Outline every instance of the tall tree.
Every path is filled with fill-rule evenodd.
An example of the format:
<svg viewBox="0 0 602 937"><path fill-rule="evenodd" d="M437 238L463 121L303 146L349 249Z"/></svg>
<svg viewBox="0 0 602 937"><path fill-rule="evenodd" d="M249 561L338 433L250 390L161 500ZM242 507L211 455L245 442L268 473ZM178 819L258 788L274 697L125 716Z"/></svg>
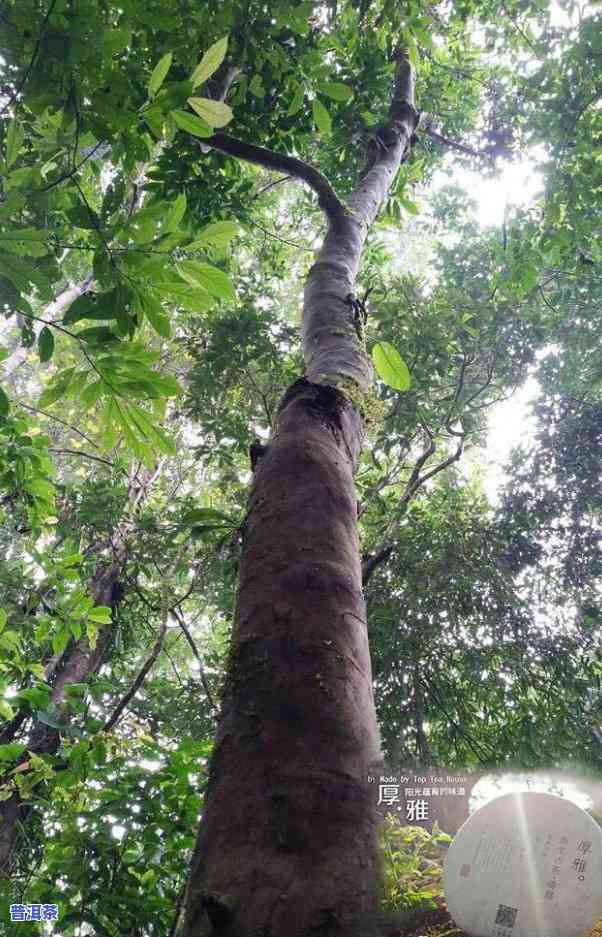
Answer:
<svg viewBox="0 0 602 937"><path fill-rule="evenodd" d="M217 135L207 142L220 150L299 176L315 190L328 223L324 243L307 277L301 329L306 372L284 393L268 445L257 452L249 510L244 523L238 599L227 677L201 828L190 874L184 934L202 934L207 918L214 933L251 934L260 930L301 935L326 926L341 934L357 933L358 922L378 909L379 855L376 816L366 775L381 757L374 705L357 524L358 507L353 478L363 442L362 409L339 385L367 393L373 377L364 339L364 310L354 291L363 245L408 149L419 118L414 105L414 74L406 53L400 50L388 120L377 132L370 159L345 205L324 178L307 164Z"/></svg>
<svg viewBox="0 0 602 937"><path fill-rule="evenodd" d="M47 901L57 879L65 883L68 934L85 924L98 932L167 933L202 790L216 679L225 670L219 730L182 919L186 935L367 932L379 904L378 824L365 785L368 766L380 758L362 583L370 589L378 704L391 720L382 737L386 750L421 762L437 756L488 764L517 750L534 758L527 718L534 704L526 676L533 662L521 588L505 556L504 526L495 529L480 496L457 476L439 481L485 430L484 408L521 381L538 347L556 335L562 305L548 285L595 265L595 226L584 191L593 164L587 141L596 130L595 83L585 66L597 51L593 15L559 36L542 4L406 4L208 2L201 10L175 0L161 3L21 0L7 4L0 235L0 284L8 322L6 394L0 392L5 539L15 537L2 568L8 626L1 635L6 777L0 796L23 794L32 820L49 817L61 840L44 850L38 833L26 841L15 881ZM435 211L456 237L444 247L416 220L413 265L376 219L398 224L419 211L411 187L430 178L446 146L485 172L523 146L522 128L534 143L549 139L555 162L543 216L517 213L481 239L464 219L466 197L443 192ZM31 725L49 726L45 700L62 691L45 665L82 641L77 592L91 582L84 551L116 533L119 479L149 469L163 455L169 466L132 528L119 628L98 672L65 673L69 717L41 732L53 745L37 752ZM33 601L41 565L53 562L64 581L56 615ZM579 195L568 207L564 105L568 88L577 143L573 164ZM511 686L487 707L474 678L503 663ZM528 76L535 60L550 99L544 124ZM562 713L538 694L542 738ZM239 598L227 665L223 660L236 572ZM295 314L301 277L306 281L299 354ZM87 536L90 512L107 518L108 534ZM166 398L182 396L181 380L189 390L167 424ZM244 502L249 446L254 477L249 505ZM291 194L290 177L306 182L311 198ZM438 256L425 283L419 277L430 249ZM415 69L423 112L419 121L413 95ZM368 341L382 384L374 391ZM508 699L518 711L511 727L503 712ZM319 255L306 263L325 223ZM111 908L102 905L103 888L115 895ZM163 886L148 862L163 864ZM541 687L557 664L550 654ZM576 683L592 676L579 662ZM34 345L43 368L30 366ZM222 131L235 118L236 137Z"/></svg>

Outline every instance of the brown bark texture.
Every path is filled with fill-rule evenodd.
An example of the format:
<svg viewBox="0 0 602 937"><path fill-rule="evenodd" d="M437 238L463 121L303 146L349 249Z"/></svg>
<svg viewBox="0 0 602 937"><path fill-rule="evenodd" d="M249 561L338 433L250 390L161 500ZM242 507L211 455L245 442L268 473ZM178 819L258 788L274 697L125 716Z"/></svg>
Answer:
<svg viewBox="0 0 602 937"><path fill-rule="evenodd" d="M381 757L375 717L356 518L356 501L351 453L358 450L361 429L357 415L347 400L332 388L301 380L284 396L272 442L257 466L245 531L239 597L229 669L201 833L190 876L186 935L290 935L350 933L349 926L362 914L376 907L379 858L376 821L366 779L370 764Z"/></svg>
<svg viewBox="0 0 602 937"><path fill-rule="evenodd" d="M269 446L256 462L248 515L244 527L239 589L227 677L199 835L189 873L182 935L191 937L366 937L379 908L381 878L378 821L366 776L382 759L374 703L358 534L354 473L363 440L362 420L356 408L335 386L342 379L365 391L372 385L372 371L365 347L353 290L364 241L407 151L416 125L412 70L401 56L387 126L347 205L339 201L322 176L299 162L219 135L206 142L228 154L291 172L315 189L328 223L324 244L307 278L301 330L306 370L284 395Z"/></svg>

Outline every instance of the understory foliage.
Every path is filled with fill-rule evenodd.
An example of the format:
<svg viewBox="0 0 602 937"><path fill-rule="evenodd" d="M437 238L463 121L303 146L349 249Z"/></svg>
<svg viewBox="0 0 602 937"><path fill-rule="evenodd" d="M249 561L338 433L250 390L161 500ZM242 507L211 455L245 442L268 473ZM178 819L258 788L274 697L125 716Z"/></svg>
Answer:
<svg viewBox="0 0 602 937"><path fill-rule="evenodd" d="M554 766L595 773L602 768L600 466L602 413L601 107L602 29L596 8L537 0L423 2L237 2L5 0L0 18L0 308L0 809L19 802L10 880L0 878L1 933L18 933L6 910L11 902L60 903L60 932L68 937L173 937L202 803L227 659L253 446L268 438L283 391L304 371L298 330L303 282L323 230L315 198L288 176L227 155L206 143L217 132L316 164L344 200L374 146L388 107L396 49L404 47L416 71L416 97L423 119L366 248L357 291L367 316L362 336L378 370L367 440L356 477L375 694L385 754L392 764L475 768ZM385 830L387 908L405 910L442 894L435 864L445 837L394 824ZM517 392L529 377L536 388L532 435L513 453L496 499L487 494L488 421L496 406ZM533 194L480 225L473 191L487 185L485 200L526 160L539 176Z"/></svg>
<svg viewBox="0 0 602 937"><path fill-rule="evenodd" d="M432 832L417 826L406 826L396 814L388 814L383 831L384 851L386 874L385 882L386 896L386 906L395 911L402 910L412 910L417 906L421 908L437 908L443 901L442 867L447 846L452 839L449 835L439 830L435 822Z"/></svg>

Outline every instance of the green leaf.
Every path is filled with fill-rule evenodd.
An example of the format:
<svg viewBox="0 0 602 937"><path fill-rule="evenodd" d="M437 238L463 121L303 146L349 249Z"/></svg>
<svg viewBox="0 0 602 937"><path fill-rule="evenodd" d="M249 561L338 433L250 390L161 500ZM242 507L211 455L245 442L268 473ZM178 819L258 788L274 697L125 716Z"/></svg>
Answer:
<svg viewBox="0 0 602 937"><path fill-rule="evenodd" d="M49 247L47 241L47 237L44 231L31 228L22 228L9 231L2 231L0 234L0 245L5 250L23 256L41 257L49 254Z"/></svg>
<svg viewBox="0 0 602 937"><path fill-rule="evenodd" d="M96 606L87 613L87 619L96 623L103 624L111 624L111 608L107 606Z"/></svg>
<svg viewBox="0 0 602 937"><path fill-rule="evenodd" d="M94 320L110 320L115 318L128 300L128 295L120 286L103 293L86 293L77 298L68 308L63 318L63 324L70 325L83 319Z"/></svg>
<svg viewBox="0 0 602 937"><path fill-rule="evenodd" d="M82 554L78 553L73 553L65 556L60 559L60 563L61 567L68 567L76 565L80 563L83 558Z"/></svg>
<svg viewBox="0 0 602 937"><path fill-rule="evenodd" d="M538 281L538 271L533 265L525 265L521 272L520 285L524 292L528 292L536 286Z"/></svg>
<svg viewBox="0 0 602 937"><path fill-rule="evenodd" d="M15 712L8 702L0 699L0 716L4 717L4 719L9 720L15 716Z"/></svg>
<svg viewBox="0 0 602 937"><path fill-rule="evenodd" d="M171 232L177 228L186 211L187 203L186 195L182 191L171 204L166 214L162 229L163 232Z"/></svg>
<svg viewBox="0 0 602 937"><path fill-rule="evenodd" d="M170 375L160 374L153 372L153 383L157 391L163 396L169 397L174 396L178 396L183 393L183 389L176 379Z"/></svg>
<svg viewBox="0 0 602 937"><path fill-rule="evenodd" d="M221 247L226 247L232 238L237 236L239 230L236 222L232 221L219 221L205 227L200 233L197 239L185 248L187 251L194 250L208 246Z"/></svg>
<svg viewBox="0 0 602 937"><path fill-rule="evenodd" d="M331 119L327 110L319 98L315 98L312 103L313 118L316 126L323 134L328 135L331 133Z"/></svg>
<svg viewBox="0 0 602 937"><path fill-rule="evenodd" d="M405 31L404 37L410 63L417 72L420 68L420 59L417 46L413 36L409 33Z"/></svg>
<svg viewBox="0 0 602 937"><path fill-rule="evenodd" d="M162 452L169 455L175 455L176 451L175 445L172 439L157 426L154 423L149 414L140 407L131 403L128 408L129 414L131 418L143 436L149 439Z"/></svg>
<svg viewBox="0 0 602 937"><path fill-rule="evenodd" d="M4 647L8 650L16 652L20 651L21 642L21 638L17 631L7 630L0 633L0 647Z"/></svg>
<svg viewBox="0 0 602 937"><path fill-rule="evenodd" d="M102 380L98 379L85 387L80 396L80 399L86 410L87 410L95 404L101 396L106 385Z"/></svg>
<svg viewBox="0 0 602 937"><path fill-rule="evenodd" d="M147 466L153 464L154 456L150 447L144 443L136 434L135 429L132 423L128 405L113 399L115 417L118 421L123 431L125 440L127 444L138 458L140 458Z"/></svg>
<svg viewBox="0 0 602 937"><path fill-rule="evenodd" d="M10 404L9 399L4 390L0 386L0 418L4 419L8 415Z"/></svg>
<svg viewBox="0 0 602 937"><path fill-rule="evenodd" d="M414 215L418 215L420 211L419 206L415 203L401 194L398 197L400 203L410 214Z"/></svg>
<svg viewBox="0 0 602 937"><path fill-rule="evenodd" d="M207 521L217 521L215 520L225 521L232 526L237 523L233 518L224 513L212 508L200 508L194 509L185 513L182 518L182 523L186 525L196 524Z"/></svg>
<svg viewBox="0 0 602 937"><path fill-rule="evenodd" d="M34 284L38 289L41 299L49 301L52 297L52 288L50 282L44 273L25 262L19 257L5 253L0 253L0 273L7 277L19 290L25 293L30 292L30 284Z"/></svg>
<svg viewBox="0 0 602 937"><path fill-rule="evenodd" d="M131 29L110 27L103 31L103 51L106 51L110 56L121 51L127 47L131 39L132 34Z"/></svg>
<svg viewBox="0 0 602 937"><path fill-rule="evenodd" d="M316 87L319 91L335 101L344 102L349 101L353 95L352 89L347 85L340 82L319 82Z"/></svg>
<svg viewBox="0 0 602 937"><path fill-rule="evenodd" d="M395 347L387 342L377 342L372 348L372 358L376 372L383 382L395 389L402 391L407 391L411 384L410 374L406 364Z"/></svg>
<svg viewBox="0 0 602 937"><path fill-rule="evenodd" d="M43 408L53 403L65 394L69 388L76 375L75 368L70 367L56 376L52 382L42 393L38 402L39 407Z"/></svg>
<svg viewBox="0 0 602 937"><path fill-rule="evenodd" d="M97 344L104 344L110 342L119 342L119 338L107 326L102 326L98 327L92 327L83 330L76 334L79 339L88 343Z"/></svg>
<svg viewBox="0 0 602 937"><path fill-rule="evenodd" d="M293 116L302 108L304 100L305 93L303 88L299 87L296 91L294 95L290 105L287 111L287 116Z"/></svg>
<svg viewBox="0 0 602 937"><path fill-rule="evenodd" d="M148 88L150 98L154 97L161 86L171 66L173 56L172 52L167 52L160 60L155 67L150 78Z"/></svg>
<svg viewBox="0 0 602 937"><path fill-rule="evenodd" d="M165 116L162 108L158 105L154 105L144 110L143 117L155 138L158 139L162 137Z"/></svg>
<svg viewBox="0 0 602 937"><path fill-rule="evenodd" d="M0 632L3 630L7 622L7 614L5 610L1 608L0 609Z"/></svg>
<svg viewBox="0 0 602 937"><path fill-rule="evenodd" d="M198 137L205 138L209 137L213 135L213 131L210 125L202 118L182 110L172 110L170 113L178 128Z"/></svg>
<svg viewBox="0 0 602 937"><path fill-rule="evenodd" d="M233 117L233 113L230 107L223 102L205 98L191 97L187 101L196 113L212 127L222 127L228 124Z"/></svg>
<svg viewBox="0 0 602 937"><path fill-rule="evenodd" d="M6 140L6 167L9 168L15 161L21 149L24 137L24 131L22 126L15 117L10 122Z"/></svg>
<svg viewBox="0 0 602 937"><path fill-rule="evenodd" d="M22 743L13 742L0 745L0 761L7 762L15 761L26 749L26 745Z"/></svg>
<svg viewBox="0 0 602 937"><path fill-rule="evenodd" d="M37 477L30 480L26 483L28 490L33 494L43 498L53 498L55 491L53 483L41 477Z"/></svg>
<svg viewBox="0 0 602 937"><path fill-rule="evenodd" d="M204 289L212 296L221 299L236 300L236 294L233 285L225 273L217 268L197 261L188 260L180 262L177 269L182 272L183 276Z"/></svg>
<svg viewBox="0 0 602 937"><path fill-rule="evenodd" d="M249 89L254 96L262 99L265 95L265 88L264 88L261 76L255 73L249 85Z"/></svg>
<svg viewBox="0 0 602 937"><path fill-rule="evenodd" d="M33 709L44 709L49 703L51 695L51 688L48 686L39 686L21 690L18 695L18 699L28 701Z"/></svg>
<svg viewBox="0 0 602 937"><path fill-rule="evenodd" d="M153 328L159 335L168 339L171 335L170 321L159 301L148 291L140 291L139 296L140 304L143 312Z"/></svg>
<svg viewBox="0 0 602 937"><path fill-rule="evenodd" d="M51 330L46 326L44 326L38 336L38 346L40 362L45 362L51 359L54 351L54 337Z"/></svg>
<svg viewBox="0 0 602 937"><path fill-rule="evenodd" d="M201 60L192 73L191 78L193 89L208 79L219 67L225 58L228 42L228 36L226 36L216 42L206 51Z"/></svg>
<svg viewBox="0 0 602 937"><path fill-rule="evenodd" d="M212 296L205 290L199 287L195 280L192 280L192 285L197 288L191 289L189 285L190 279L182 272L183 279L187 280L186 284L180 281L166 282L155 285L155 289L172 297L184 308L192 312L204 312L213 304L214 300Z"/></svg>
<svg viewBox="0 0 602 937"><path fill-rule="evenodd" d="M60 729L64 727L64 723L61 722L58 717L58 713L54 710L48 709L50 710L41 710L36 712L36 717L38 721L53 728ZM68 641L68 637L66 636L65 646ZM55 651L55 653L59 653L59 651Z"/></svg>

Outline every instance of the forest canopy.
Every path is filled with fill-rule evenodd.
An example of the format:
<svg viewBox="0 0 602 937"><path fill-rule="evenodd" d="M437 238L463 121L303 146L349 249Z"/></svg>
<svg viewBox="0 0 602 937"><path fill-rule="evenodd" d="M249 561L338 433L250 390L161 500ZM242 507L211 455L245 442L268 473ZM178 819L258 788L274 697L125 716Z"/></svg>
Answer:
<svg viewBox="0 0 602 937"><path fill-rule="evenodd" d="M299 595L315 596L322 654L354 657L356 640L335 623L341 589L329 537L346 537L357 610L365 606L374 699L383 754L390 764L487 770L553 768L594 775L602 768L601 621L602 299L602 34L598 5L538 0L427 2L188 0L5 0L0 15L0 882L2 933L15 934L7 907L16 902L60 905L59 925L30 922L30 932L107 937L217 934L219 914L204 897L209 932L184 912L187 871L231 705L260 727L290 695L289 728L319 750L293 681L307 666L328 715L341 677L280 640L288 684L262 670L270 638L247 660L241 640L259 634L253 617L270 590L267 563L282 560L269 601L279 628L299 631ZM491 455L500 405L515 425L528 405L532 428L511 426L512 453L491 482ZM298 539L314 578L295 578L289 551ZM334 438L347 473L317 463ZM336 239L339 227L358 249L348 264ZM241 591L256 572L264 576L251 598ZM265 731L277 759L281 725ZM342 520L320 512L323 492ZM292 412L303 405L296 442ZM318 438L334 412L342 421Z"/></svg>

